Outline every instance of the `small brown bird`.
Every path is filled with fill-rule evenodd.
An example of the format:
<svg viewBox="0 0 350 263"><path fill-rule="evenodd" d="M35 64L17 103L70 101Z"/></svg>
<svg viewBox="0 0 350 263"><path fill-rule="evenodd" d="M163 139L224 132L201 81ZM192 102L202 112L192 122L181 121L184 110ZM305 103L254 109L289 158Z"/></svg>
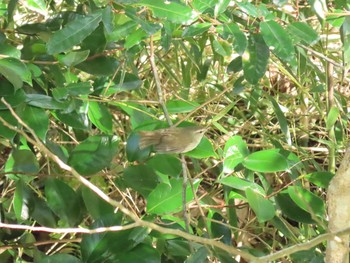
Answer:
<svg viewBox="0 0 350 263"><path fill-rule="evenodd" d="M139 147L141 150L150 146L153 146L153 150L159 153L183 153L188 152L192 150L197 147L201 140L207 128L195 126L189 126L187 127L175 127L163 129L159 129L154 131L139 131L140 138Z"/></svg>

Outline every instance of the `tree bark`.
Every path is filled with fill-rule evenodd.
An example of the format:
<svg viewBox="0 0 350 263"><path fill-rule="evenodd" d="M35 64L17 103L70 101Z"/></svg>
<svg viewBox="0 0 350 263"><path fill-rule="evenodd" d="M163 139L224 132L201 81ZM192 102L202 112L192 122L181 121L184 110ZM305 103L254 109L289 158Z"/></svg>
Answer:
<svg viewBox="0 0 350 263"><path fill-rule="evenodd" d="M346 152L338 170L330 183L327 196L329 220L328 231L332 233L350 227L350 146ZM349 235L341 235L343 236L338 236L333 239L328 241L326 253L326 263L349 263Z"/></svg>

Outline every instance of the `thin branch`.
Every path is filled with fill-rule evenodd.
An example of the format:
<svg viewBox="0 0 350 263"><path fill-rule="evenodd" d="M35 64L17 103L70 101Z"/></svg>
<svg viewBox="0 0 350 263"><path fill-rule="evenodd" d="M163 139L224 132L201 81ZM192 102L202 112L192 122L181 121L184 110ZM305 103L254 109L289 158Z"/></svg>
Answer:
<svg viewBox="0 0 350 263"><path fill-rule="evenodd" d="M298 44L296 45L308 51L314 55L332 64L337 67L341 68L342 70L344 67L344 66L340 64L329 58L321 53L314 50L306 46L301 44Z"/></svg>
<svg viewBox="0 0 350 263"><path fill-rule="evenodd" d="M25 225L13 224L1 223L0 221L0 228L5 228L9 229L22 230L38 232L58 233L63 234L74 234L78 233L85 234L92 234L108 232L113 232L126 230L137 227L140 225L137 223L132 223L127 225L119 226L101 227L93 229L79 228L55 228L45 227L31 226Z"/></svg>
<svg viewBox="0 0 350 263"><path fill-rule="evenodd" d="M170 127L173 124L171 120L167 109L164 100L164 96L160 81L160 80L155 62L154 55L153 37L151 34L150 39L150 55L149 57L155 81L158 97L159 102L161 106L165 117Z"/></svg>

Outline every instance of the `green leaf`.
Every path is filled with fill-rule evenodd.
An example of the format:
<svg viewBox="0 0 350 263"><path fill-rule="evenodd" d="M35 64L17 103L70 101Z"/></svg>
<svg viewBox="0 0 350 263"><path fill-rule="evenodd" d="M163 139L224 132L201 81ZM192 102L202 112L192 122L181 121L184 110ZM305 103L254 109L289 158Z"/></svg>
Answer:
<svg viewBox="0 0 350 263"><path fill-rule="evenodd" d="M94 57L96 58L85 60L85 61L81 63L76 65L75 67L83 71L93 75L100 76L109 76L113 74L117 69L119 65L119 61L112 57Z"/></svg>
<svg viewBox="0 0 350 263"><path fill-rule="evenodd" d="M224 152L223 156L224 160L223 167L223 172L225 173L229 173L233 172L235 167L243 161L244 159L249 153L246 142L239 136L235 136L228 139L226 143L224 148Z"/></svg>
<svg viewBox="0 0 350 263"><path fill-rule="evenodd" d="M271 20L272 21L261 22L260 27L262 35L266 43L270 48L273 53L282 60L287 62L292 60L295 56L295 52L294 47L291 40L289 36L283 28L275 21Z"/></svg>
<svg viewBox="0 0 350 263"><path fill-rule="evenodd" d="M267 173L272 172L285 171L289 168L287 160L281 153L280 155L279 149L271 149L267 150L264 150L256 152L253 153L247 156L243 162L243 165L248 169L259 172L263 172Z"/></svg>
<svg viewBox="0 0 350 263"><path fill-rule="evenodd" d="M182 34L183 39L184 38L188 37L189 38L199 35L203 34L203 33L208 31L208 29L213 25L210 23L201 23L199 24L195 24L191 25L188 27L186 27Z"/></svg>
<svg viewBox="0 0 350 263"><path fill-rule="evenodd" d="M334 125L338 118L340 114L340 113L339 109L335 106L331 106L333 107L329 110L328 116L327 114L326 126L327 130L330 130Z"/></svg>
<svg viewBox="0 0 350 263"><path fill-rule="evenodd" d="M83 130L89 130L90 128L90 124L87 117L87 114L83 113L79 113L74 111L74 112L67 113L59 112L52 113L56 118L65 124L73 128Z"/></svg>
<svg viewBox="0 0 350 263"><path fill-rule="evenodd" d="M227 72L229 73L231 72L236 73L241 71L243 67L242 66L242 58L243 57L239 56L235 58L231 61L227 67Z"/></svg>
<svg viewBox="0 0 350 263"><path fill-rule="evenodd" d="M98 135L90 137L78 145L72 152L69 158L68 163L77 170L77 172L83 175L91 175L96 173L109 166L113 158L117 151L118 141L117 136L101 136Z"/></svg>
<svg viewBox="0 0 350 263"><path fill-rule="evenodd" d="M68 185L62 181L54 178L48 178L45 182L45 193L47 200L47 204L54 212L66 225L70 226L74 226L80 222L82 218L82 210L80 201L79 197L75 191Z"/></svg>
<svg viewBox="0 0 350 263"><path fill-rule="evenodd" d="M311 214L319 215L322 219L323 218L325 214L325 202L319 197L313 193L309 191L298 186L290 186L289 185L288 190L289 195L294 202L302 209Z"/></svg>
<svg viewBox="0 0 350 263"><path fill-rule="evenodd" d="M189 102L181 100L169 100L168 102L167 100L166 106L168 110L168 112L172 114L175 113L183 113L190 112L194 110L199 106L201 105L196 102Z"/></svg>
<svg viewBox="0 0 350 263"><path fill-rule="evenodd" d="M209 215L209 218L217 221L222 222L223 223L218 223L214 221L215 222L210 222L210 226L211 238L216 238L218 239L225 244L228 245L232 244L231 234L231 230L230 229L226 224L227 224L226 220L223 216L216 212L215 212L211 215Z"/></svg>
<svg viewBox="0 0 350 263"><path fill-rule="evenodd" d="M23 62L14 58L3 58L1 59L0 60L0 74L4 76L14 87L15 89L19 89L23 86L23 82L30 84L28 85L32 85L32 79L31 81L32 76L30 71Z"/></svg>
<svg viewBox="0 0 350 263"><path fill-rule="evenodd" d="M25 100L27 104L33 106L46 109L54 109L52 110L59 109L64 109L68 106L67 105L66 103L61 103L55 100L51 97L46 95L38 94L25 94L26 98Z"/></svg>
<svg viewBox="0 0 350 263"><path fill-rule="evenodd" d="M113 214L114 212L114 207L109 204L105 201L100 198L97 194L90 189L86 187L82 187L82 194L83 200L87 209L87 210L92 217L92 218L96 220L105 216L109 214Z"/></svg>
<svg viewBox="0 0 350 263"><path fill-rule="evenodd" d="M110 41L118 41L122 39L125 39L130 33L135 31L138 25L134 22L136 21L128 21L126 22L118 25L113 31L108 34L107 35L107 39Z"/></svg>
<svg viewBox="0 0 350 263"><path fill-rule="evenodd" d="M321 172L315 172L305 175L305 178L312 183L320 187L326 188L328 187L331 180L334 176L334 174L330 172L325 172L319 171Z"/></svg>
<svg viewBox="0 0 350 263"><path fill-rule="evenodd" d="M214 53L219 54L219 55L224 57L225 56L230 56L231 54L231 49L229 45L224 41L219 41L215 39L213 39L211 43L212 43L212 48Z"/></svg>
<svg viewBox="0 0 350 263"><path fill-rule="evenodd" d="M154 170L149 167L145 165L138 165L136 166L131 166L127 167L124 171L123 179L125 180L127 186L130 187L146 197L155 189L159 181L159 179Z"/></svg>
<svg viewBox="0 0 350 263"><path fill-rule="evenodd" d="M201 141L197 147L191 151L186 153L183 153L187 156L199 159L203 158L216 157L217 157L217 154L216 154L212 144L211 143L206 137L203 137Z"/></svg>
<svg viewBox="0 0 350 263"><path fill-rule="evenodd" d="M288 145L292 145L292 142L287 120L282 110L281 111L281 106L275 101L273 97L270 96L270 101L271 101L281 129L284 134L286 138L286 143L287 141Z"/></svg>
<svg viewBox="0 0 350 263"><path fill-rule="evenodd" d="M266 194L262 187L254 182L247 180L248 179L239 178L235 176L229 176L218 180L218 183L228 186L232 188L244 191L249 188L253 189L257 191L262 195Z"/></svg>
<svg viewBox="0 0 350 263"><path fill-rule="evenodd" d="M223 26L223 32L227 34L233 36L234 40L233 44L233 48L239 55L243 55L243 54L247 47L248 43L248 42L245 35L236 24L232 23L228 23Z"/></svg>
<svg viewBox="0 0 350 263"><path fill-rule="evenodd" d="M202 263L207 262L207 260L209 252L207 248L203 246L202 246L199 248L188 257L184 263Z"/></svg>
<svg viewBox="0 0 350 263"><path fill-rule="evenodd" d="M48 115L45 110L40 108L34 107L28 105L21 111L20 116L25 123L32 129L33 129L35 133L41 140L45 142L46 140L46 135L48 131L49 125L49 119Z"/></svg>
<svg viewBox="0 0 350 263"><path fill-rule="evenodd" d="M182 193L183 189L182 186L183 184L182 179L170 178L170 185L163 183L158 184L158 186L148 195L147 200L147 212L153 214L162 214L180 211L182 204ZM186 193L186 203L193 199L193 193L191 187L187 184ZM198 188L200 181L196 179L193 183L195 190Z"/></svg>
<svg viewBox="0 0 350 263"><path fill-rule="evenodd" d="M316 14L320 20L325 20L326 16L328 12L327 4L325 0L309 0L309 3Z"/></svg>
<svg viewBox="0 0 350 263"><path fill-rule="evenodd" d="M168 20L174 23L186 24L192 21L196 18L195 14L189 6L180 3L174 2L168 2L166 3L162 1L144 0L142 0L137 4L147 6L151 11L152 9L153 15L157 18L163 18Z"/></svg>
<svg viewBox="0 0 350 263"><path fill-rule="evenodd" d="M275 215L275 209L272 203L272 202L265 198L266 197L254 189L248 187L245 191L248 202L250 206L253 210L257 217L259 222L262 223L272 219Z"/></svg>
<svg viewBox="0 0 350 263"><path fill-rule="evenodd" d="M101 13L97 13L83 17L79 17L74 20L70 22L62 29L54 33L49 40L47 44L47 50L49 54L54 54L66 51L70 49L74 46L79 44L97 28L102 18Z"/></svg>
<svg viewBox="0 0 350 263"><path fill-rule="evenodd" d="M13 206L14 210L17 220L21 222L21 221L29 219L31 211L34 209L33 197L33 193L29 187L22 181L24 180L19 180L16 182L16 186L14 194L13 202Z"/></svg>
<svg viewBox="0 0 350 263"><path fill-rule="evenodd" d="M81 261L80 259L69 254L61 253L60 254L56 254L42 257L41 259L36 261L38 263L48 263L57 262L74 263L81 263Z"/></svg>
<svg viewBox="0 0 350 263"><path fill-rule="evenodd" d="M201 13L209 9L213 9L214 7L218 2L217 0L193 0L191 3L191 4L195 10L196 9L198 12L202 12Z"/></svg>
<svg viewBox="0 0 350 263"><path fill-rule="evenodd" d="M30 174L32 173L34 174L39 172L39 164L35 156L32 151L25 149L14 149L8 161L9 163L6 164L6 172L14 172L12 173L21 172Z"/></svg>
<svg viewBox="0 0 350 263"><path fill-rule="evenodd" d="M170 155L163 154L161 155L155 155L146 162L147 166L153 169L154 172L159 176L163 176L169 177L167 176L178 178L182 171L182 166L181 161L177 157Z"/></svg>
<svg viewBox="0 0 350 263"><path fill-rule="evenodd" d="M138 45L141 41L147 37L148 37L148 35L142 28L138 28L138 29L130 33L129 34L126 38L124 45L125 50L126 49L129 49L135 46L136 45Z"/></svg>
<svg viewBox="0 0 350 263"><path fill-rule="evenodd" d="M115 77L114 82L117 83L113 86L109 87L106 91L105 95L108 96L108 95L123 91L129 91L139 89L142 85L143 81L139 79L137 75L132 74L125 72L118 72L118 73Z"/></svg>
<svg viewBox="0 0 350 263"><path fill-rule="evenodd" d="M16 134L16 131L11 130L11 129L6 126L0 121L0 136L10 140L12 140ZM14 126L18 125L17 124L17 121L13 116L9 110L0 110L0 117L10 124Z"/></svg>
<svg viewBox="0 0 350 263"><path fill-rule="evenodd" d="M140 244L131 250L126 253L124 253L116 252L117 256L118 262L123 262L152 263L157 263L161 262L161 256L159 251L158 248L154 248L151 244Z"/></svg>
<svg viewBox="0 0 350 263"><path fill-rule="evenodd" d="M75 96L90 95L93 91L93 89L91 83L87 82L81 82L77 83L73 83L69 84L65 87L56 88L52 90L53 97L57 100L67 99L68 95Z"/></svg>
<svg viewBox="0 0 350 263"><path fill-rule="evenodd" d="M29 9L37 12L41 14L42 15L47 15L47 13L46 2L43 0L27 0L26 3Z"/></svg>
<svg viewBox="0 0 350 263"><path fill-rule="evenodd" d="M342 57L344 61L343 62L345 66L345 71L347 71L350 67L350 25L350 20L349 16L346 16L344 21L342 25L340 30L342 43L343 43L343 53Z"/></svg>
<svg viewBox="0 0 350 263"><path fill-rule="evenodd" d="M283 215L284 215L293 220L299 222L308 224L312 224L315 223L310 214L304 210L298 207L295 203L290 197L287 191L281 191L276 197L276 201L278 205L282 211Z"/></svg>
<svg viewBox="0 0 350 263"><path fill-rule="evenodd" d="M308 45L313 45L318 42L320 38L316 31L307 24L303 22L296 22L292 23L287 26L287 30L290 34L291 38L293 39L294 43L300 43Z"/></svg>
<svg viewBox="0 0 350 263"><path fill-rule="evenodd" d="M139 145L139 141L140 137L136 132L132 132L128 138L127 140L126 151L128 161L132 162L135 161L142 161L148 158L149 155L151 151L151 149L150 147L140 150Z"/></svg>
<svg viewBox="0 0 350 263"><path fill-rule="evenodd" d="M65 65L69 67L74 66L86 60L90 52L89 50L84 50L82 51L76 51L68 52L67 54L63 54L58 56L58 60Z"/></svg>
<svg viewBox="0 0 350 263"><path fill-rule="evenodd" d="M89 104L88 114L89 118L94 125L99 129L106 134L110 135L114 134L113 133L112 125L113 126L112 120L112 116L108 109L105 105L95 101L90 101Z"/></svg>
<svg viewBox="0 0 350 263"><path fill-rule="evenodd" d="M252 84L258 83L259 79L264 76L267 66L269 58L269 50L264 41L261 35L251 35L248 42L248 46L242 57L244 76L247 81Z"/></svg>

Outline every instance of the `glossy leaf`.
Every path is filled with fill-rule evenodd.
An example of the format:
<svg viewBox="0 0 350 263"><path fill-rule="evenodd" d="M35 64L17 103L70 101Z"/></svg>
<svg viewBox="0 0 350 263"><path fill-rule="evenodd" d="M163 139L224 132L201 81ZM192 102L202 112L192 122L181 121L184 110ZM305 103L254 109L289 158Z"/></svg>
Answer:
<svg viewBox="0 0 350 263"><path fill-rule="evenodd" d="M334 125L338 118L340 114L340 112L338 108L334 106L329 110L326 121L326 126L327 130L330 130Z"/></svg>
<svg viewBox="0 0 350 263"><path fill-rule="evenodd" d="M58 56L59 61L69 67L74 66L86 60L90 52L89 50L86 50L82 51L73 51L63 55Z"/></svg>
<svg viewBox="0 0 350 263"><path fill-rule="evenodd" d="M282 108L275 100L274 98L270 97L270 101L272 102L273 108L276 115L281 129L286 138L286 142L290 145L292 144L291 135L290 133L287 119L284 114L281 108Z"/></svg>
<svg viewBox="0 0 350 263"><path fill-rule="evenodd" d="M25 184L22 180L18 180L16 183L16 190L15 190L13 202L14 210L17 220L21 221L29 219L31 211L34 207L33 198L33 192Z"/></svg>
<svg viewBox="0 0 350 263"><path fill-rule="evenodd" d="M267 67L269 56L269 50L264 41L261 35L251 35L248 41L248 46L242 57L244 76L246 80L252 84L258 83L259 79L264 76Z"/></svg>
<svg viewBox="0 0 350 263"><path fill-rule="evenodd" d="M176 157L171 155L167 155L163 154L164 155L156 155L154 156L146 162L149 167L153 169L155 173L159 176L163 176L178 177L181 173L182 169L182 165L180 160Z"/></svg>
<svg viewBox="0 0 350 263"><path fill-rule="evenodd" d="M83 186L82 190L82 194L83 200L87 209L87 210L92 217L92 218L96 220L105 216L109 214L113 214L115 209L114 208L114 207L109 204L105 201L100 198L96 193L89 189Z"/></svg>
<svg viewBox="0 0 350 263"><path fill-rule="evenodd" d="M47 204L54 212L65 224L70 226L74 226L80 222L82 218L82 210L80 201L79 197L75 191L68 185L62 181L54 178L48 178L45 182L45 193L47 200Z"/></svg>
<svg viewBox="0 0 350 263"><path fill-rule="evenodd" d="M97 58L90 59L76 65L75 67L90 74L100 76L108 76L113 74L117 69L119 65L119 61L112 57L95 57Z"/></svg>
<svg viewBox="0 0 350 263"><path fill-rule="evenodd" d="M254 182L250 181L246 179L241 178L234 176L229 176L218 180L218 182L222 184L230 187L236 189L244 191L249 188L254 189L263 196L265 194L265 192L261 186Z"/></svg>
<svg viewBox="0 0 350 263"><path fill-rule="evenodd" d="M163 18L175 23L186 24L195 19L195 15L190 7L186 5L175 2L172 2L166 3L162 1L144 0L140 0L139 4L146 6L151 10L152 10L154 16L158 18Z"/></svg>
<svg viewBox="0 0 350 263"><path fill-rule="evenodd" d="M201 106L196 102L190 102L179 100L171 100L166 103L166 107L167 107L169 113L184 113L189 112L195 109L199 106Z"/></svg>
<svg viewBox="0 0 350 263"><path fill-rule="evenodd" d="M90 101L89 104L88 115L91 122L99 129L106 134L110 135L114 134L113 133L112 125L113 126L112 120L112 116L108 109L105 105L98 102L92 101Z"/></svg>
<svg viewBox="0 0 350 263"><path fill-rule="evenodd" d="M125 180L126 186L127 186L133 189L139 193L146 197L157 187L159 180L159 179L154 170L147 166L143 165L134 165L136 166L131 166L127 167L124 171L123 178Z"/></svg>
<svg viewBox="0 0 350 263"><path fill-rule="evenodd" d="M46 109L65 109L67 106L67 104L61 103L55 100L51 97L46 95L38 94L26 94L26 103L32 106L33 106Z"/></svg>
<svg viewBox="0 0 350 263"><path fill-rule="evenodd" d="M26 65L19 60L12 58L3 58L1 59L0 60L0 74L4 76L9 82L11 82L15 89L18 89L22 87L24 82L29 83L27 84L32 85L31 74L31 73L26 66Z"/></svg>
<svg viewBox="0 0 350 263"><path fill-rule="evenodd" d="M210 223L210 226L211 238L217 238L222 242L225 244L229 245L232 243L231 236L231 232L230 228L225 225L224 224L228 224L227 223L224 217L218 213L214 212L209 218L223 223L223 224L221 224L214 221Z"/></svg>
<svg viewBox="0 0 350 263"><path fill-rule="evenodd" d="M95 135L97 136L92 136L87 139L79 144L72 152L69 158L68 163L77 170L77 172L83 175L91 175L96 173L109 166L113 158L117 151L118 142L118 138L115 136L103 136Z"/></svg>
<svg viewBox="0 0 350 263"><path fill-rule="evenodd" d="M289 167L287 160L282 154L280 154L278 149L272 149L268 150L264 150L256 152L253 153L247 156L243 162L243 164L246 168L254 171L263 172L273 172L284 171L288 169Z"/></svg>
<svg viewBox="0 0 350 263"><path fill-rule="evenodd" d="M6 171L15 173L17 172L21 172L29 174L34 174L38 172L39 170L39 164L33 152L27 149L16 149L12 151L11 156L6 165Z"/></svg>
<svg viewBox="0 0 350 263"><path fill-rule="evenodd" d="M343 62L346 66L346 70L350 68L350 45L350 20L349 16L345 16L345 18L343 24L342 23L340 34L341 32L341 38L343 45L343 58L344 62Z"/></svg>
<svg viewBox="0 0 350 263"><path fill-rule="evenodd" d="M290 186L289 185L288 190L289 195L294 202L301 208L311 214L315 214L323 218L323 217L325 213L325 202L319 197L313 193L307 190L297 186Z"/></svg>
<svg viewBox="0 0 350 263"><path fill-rule="evenodd" d="M44 109L39 108L30 106L26 106L22 112L21 111L20 115L22 119L30 128L34 130L35 134L43 141L46 141L46 135L48 131L49 125L49 119L48 115Z"/></svg>
<svg viewBox="0 0 350 263"><path fill-rule="evenodd" d="M66 51L70 49L75 45L79 44L96 29L99 24L101 20L101 13L96 13L94 14L77 18L69 23L62 29L54 33L49 40L47 44L47 50L49 54L54 54Z"/></svg>
<svg viewBox="0 0 350 263"><path fill-rule="evenodd" d="M289 36L283 28L275 21L271 20L272 21L261 22L260 25L261 32L266 44L269 46L271 51L278 57L282 60L289 62L295 55L294 47L291 40Z"/></svg>
<svg viewBox="0 0 350 263"><path fill-rule="evenodd" d="M140 150L139 146L139 142L140 138L137 132L132 132L129 136L127 140L126 148L126 152L128 161L132 162L137 160L138 161L142 161L148 158L149 155L151 151L151 149L150 147Z"/></svg>
<svg viewBox="0 0 350 263"><path fill-rule="evenodd" d="M276 196L276 201L278 205L282 211L283 215L287 216L288 218L298 222L309 224L313 224L315 222L314 221L309 213L297 206L290 197L287 191L283 191Z"/></svg>
<svg viewBox="0 0 350 263"><path fill-rule="evenodd" d="M305 175L305 178L312 183L320 187L326 188L328 187L331 180L334 176L334 174L333 173L324 171L325 172L320 171L322 172L315 172Z"/></svg>
<svg viewBox="0 0 350 263"><path fill-rule="evenodd" d="M53 114L58 120L67 125L73 128L83 130L89 130L90 128L90 124L88 120L87 114L85 113L72 112L66 113L58 111L56 112L53 113Z"/></svg>
<svg viewBox="0 0 350 263"><path fill-rule="evenodd" d="M39 263L48 263L57 262L74 263L81 263L81 260L78 258L73 256L73 255L63 253L57 254L46 256L45 256L36 262Z"/></svg>
<svg viewBox="0 0 350 263"><path fill-rule="evenodd" d="M182 37L186 38L187 37L192 37L203 34L203 33L208 31L208 29L213 25L210 23L202 23L198 24L195 24L191 25L188 27L186 27L182 34Z"/></svg>
<svg viewBox="0 0 350 263"><path fill-rule="evenodd" d="M0 121L0 136L7 139L12 140L14 137L16 133L16 132L4 125L2 121ZM9 110L0 110L0 117L10 124L14 126L17 125L17 121L13 116Z"/></svg>
<svg viewBox="0 0 350 263"><path fill-rule="evenodd" d="M118 92L125 91L129 91L139 89L142 85L143 81L137 76L134 74L132 74L125 72L121 73L118 73L114 79L116 84L108 89L108 91L106 88L106 95L112 94Z"/></svg>
<svg viewBox="0 0 350 263"><path fill-rule="evenodd" d="M162 214L179 211L182 205L182 187L183 183L181 179L172 178L170 181L170 185L161 183L148 195L147 200L147 212L153 214ZM191 187L188 185L186 189L186 202L187 202L193 199L193 193ZM193 183L195 189L197 189L200 181L196 179Z"/></svg>
<svg viewBox="0 0 350 263"><path fill-rule="evenodd" d="M308 45L313 45L317 42L318 42L320 38L316 31L307 24L303 22L295 22L293 23L292 23L287 26L287 30L290 34L291 37L294 41L294 43L300 43Z"/></svg>
<svg viewBox="0 0 350 263"><path fill-rule="evenodd" d="M229 139L225 144L223 158L224 156L223 171L225 173L229 173L233 172L235 167L243 161L244 159L249 153L246 142L239 136L234 136Z"/></svg>
<svg viewBox="0 0 350 263"><path fill-rule="evenodd" d="M228 23L230 24L225 24L223 27L224 33L231 35L233 38L233 48L239 55L243 55L243 54L246 49L248 42L245 35L236 24L232 23Z"/></svg>
<svg viewBox="0 0 350 263"><path fill-rule="evenodd" d="M190 157L196 158L198 159L211 157L215 157L217 156L214 150L213 146L209 140L205 137L203 137L201 141L197 147L191 151L184 154Z"/></svg>
<svg viewBox="0 0 350 263"><path fill-rule="evenodd" d="M229 45L224 41L219 41L215 39L213 39L212 42L212 48L214 53L219 54L219 55L224 57L225 56L230 56L231 54L231 49Z"/></svg>
<svg viewBox="0 0 350 263"><path fill-rule="evenodd" d="M265 196L251 188L247 188L245 191L248 202L250 206L253 210L257 217L259 222L265 222L272 219L275 215L276 212L274 206L271 201L265 198Z"/></svg>
<svg viewBox="0 0 350 263"><path fill-rule="evenodd" d="M213 9L214 7L218 2L217 0L209 0L205 1L201 0L195 0L191 3L194 8L195 9L200 12L203 12L209 9Z"/></svg>

